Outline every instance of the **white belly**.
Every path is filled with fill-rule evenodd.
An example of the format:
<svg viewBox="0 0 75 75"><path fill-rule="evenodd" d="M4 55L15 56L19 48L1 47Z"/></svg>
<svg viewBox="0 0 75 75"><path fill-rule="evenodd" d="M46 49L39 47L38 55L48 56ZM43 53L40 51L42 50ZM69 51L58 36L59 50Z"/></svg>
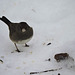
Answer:
<svg viewBox="0 0 75 75"><path fill-rule="evenodd" d="M30 41L32 37L30 38L29 39L16 42L14 41L12 42L19 44L24 44Z"/></svg>

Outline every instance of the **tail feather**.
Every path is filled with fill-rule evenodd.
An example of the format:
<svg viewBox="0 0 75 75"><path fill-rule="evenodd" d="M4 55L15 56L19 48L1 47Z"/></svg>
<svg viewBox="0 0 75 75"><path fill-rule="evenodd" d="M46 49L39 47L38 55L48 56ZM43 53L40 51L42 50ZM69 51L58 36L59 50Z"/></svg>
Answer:
<svg viewBox="0 0 75 75"><path fill-rule="evenodd" d="M3 15L1 19L0 17L0 20L7 24L9 26L11 22L4 16Z"/></svg>

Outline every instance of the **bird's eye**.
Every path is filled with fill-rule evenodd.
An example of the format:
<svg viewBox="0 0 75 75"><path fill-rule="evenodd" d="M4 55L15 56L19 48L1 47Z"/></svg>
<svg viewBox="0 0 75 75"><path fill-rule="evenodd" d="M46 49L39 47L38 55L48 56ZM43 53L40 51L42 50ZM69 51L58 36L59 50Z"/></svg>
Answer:
<svg viewBox="0 0 75 75"><path fill-rule="evenodd" d="M22 32L25 32L27 30L24 28L22 28Z"/></svg>

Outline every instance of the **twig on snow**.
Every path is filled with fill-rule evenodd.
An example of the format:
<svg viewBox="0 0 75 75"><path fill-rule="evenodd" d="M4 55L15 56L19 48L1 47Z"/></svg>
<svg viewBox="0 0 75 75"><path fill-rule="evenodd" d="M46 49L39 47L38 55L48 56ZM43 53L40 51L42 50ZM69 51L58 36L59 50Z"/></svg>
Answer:
<svg viewBox="0 0 75 75"><path fill-rule="evenodd" d="M61 70L63 68L58 68L60 69L54 69L48 70L37 72L30 72L30 74L36 74L48 72L53 71Z"/></svg>

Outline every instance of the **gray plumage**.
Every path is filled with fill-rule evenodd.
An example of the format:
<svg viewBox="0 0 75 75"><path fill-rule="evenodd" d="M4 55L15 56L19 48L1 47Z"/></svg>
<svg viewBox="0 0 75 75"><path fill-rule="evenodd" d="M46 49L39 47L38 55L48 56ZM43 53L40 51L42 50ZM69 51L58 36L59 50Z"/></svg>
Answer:
<svg viewBox="0 0 75 75"><path fill-rule="evenodd" d="M26 46L29 46L26 43L29 41L29 42L33 35L33 28L28 25L26 22L20 22L20 23L13 23L6 18L5 16L2 16L2 18L0 18L0 20L7 24L9 29L9 36L10 38L14 43L16 47L18 52L20 52L19 49L17 47L16 43L19 43L20 44L20 43L23 44L24 43L26 44ZM29 39L29 40L28 39ZM28 41L27 41L28 40ZM24 41L24 42L23 42Z"/></svg>

